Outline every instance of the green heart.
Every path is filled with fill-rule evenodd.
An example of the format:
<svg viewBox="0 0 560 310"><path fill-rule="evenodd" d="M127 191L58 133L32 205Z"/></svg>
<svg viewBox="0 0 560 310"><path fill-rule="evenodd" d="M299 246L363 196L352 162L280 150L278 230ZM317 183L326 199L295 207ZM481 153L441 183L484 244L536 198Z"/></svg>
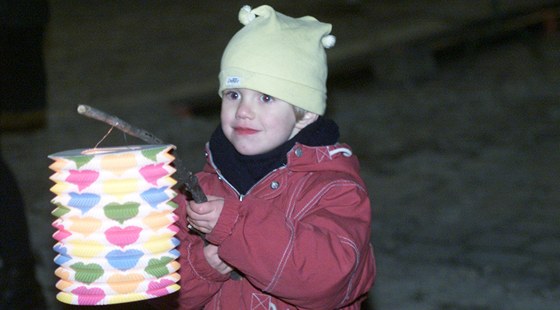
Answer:
<svg viewBox="0 0 560 310"><path fill-rule="evenodd" d="M105 216L122 224L127 220L137 216L139 212L139 208L140 204L136 202L126 202L121 204L115 202L107 204L103 207Z"/></svg>
<svg viewBox="0 0 560 310"><path fill-rule="evenodd" d="M86 164L93 159L93 156L89 155L84 155L80 156L75 156L67 158L68 159L74 161L78 169L82 167L82 166Z"/></svg>
<svg viewBox="0 0 560 310"><path fill-rule="evenodd" d="M87 283L90 284L101 277L104 273L104 271L100 265L92 263L90 264L85 264L80 262L71 265L70 267L75 271L75 280L79 281L83 283Z"/></svg>
<svg viewBox="0 0 560 310"><path fill-rule="evenodd" d="M57 207L51 212L51 214L57 217L60 217L70 212L71 210L67 207L64 206L60 204L56 204Z"/></svg>
<svg viewBox="0 0 560 310"><path fill-rule="evenodd" d="M148 265L145 269L146 272L158 278L159 278L168 274L169 274L169 269L168 271L167 264L174 260L170 257L163 257L159 259L150 259L148 263Z"/></svg>
<svg viewBox="0 0 560 310"><path fill-rule="evenodd" d="M157 158L157 154L158 154L163 150L166 148L162 147L157 147L159 148L155 148L146 150L142 150L141 152L143 156L155 162Z"/></svg>
<svg viewBox="0 0 560 310"><path fill-rule="evenodd" d="M174 209L177 209L178 208L178 204L172 201L168 201L167 204L168 205Z"/></svg>

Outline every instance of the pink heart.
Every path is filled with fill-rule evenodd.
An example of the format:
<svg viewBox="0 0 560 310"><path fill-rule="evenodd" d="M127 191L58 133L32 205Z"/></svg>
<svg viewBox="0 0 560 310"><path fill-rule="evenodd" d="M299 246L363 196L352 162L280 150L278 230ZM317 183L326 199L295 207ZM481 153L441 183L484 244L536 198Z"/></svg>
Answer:
<svg viewBox="0 0 560 310"><path fill-rule="evenodd" d="M95 305L99 303L105 296L105 292L102 289L98 288L92 288L90 289L84 286L81 286L71 291L73 294L78 295L78 305Z"/></svg>
<svg viewBox="0 0 560 310"><path fill-rule="evenodd" d="M53 238L58 241L64 240L66 238L72 235L72 233L65 229L66 228L62 225L57 223L57 221L56 221L51 225L56 228L57 228L57 231L53 234Z"/></svg>
<svg viewBox="0 0 560 310"><path fill-rule="evenodd" d="M147 165L145 166L140 169L140 173L144 178L146 181L154 185L155 186L157 186L157 180L169 174L170 173L163 168L164 163L158 163L160 164L155 164Z"/></svg>
<svg viewBox="0 0 560 310"><path fill-rule="evenodd" d="M133 243L137 241L142 228L135 226L128 226L123 228L115 226L108 229L105 232L106 239L112 244L119 246L122 248Z"/></svg>
<svg viewBox="0 0 560 310"><path fill-rule="evenodd" d="M163 296L169 293L168 292L165 288L176 283L172 281L167 279L162 279L159 281L152 281L149 283L147 293L154 296Z"/></svg>
<svg viewBox="0 0 560 310"><path fill-rule="evenodd" d="M70 175L66 179L67 182L74 184L78 186L79 191L81 191L89 186L96 181L99 176L99 172L92 170L69 170Z"/></svg>
<svg viewBox="0 0 560 310"><path fill-rule="evenodd" d="M174 224L171 224L173 225L169 225L167 228L172 232L175 233L175 234L179 232L179 230L180 230L178 226Z"/></svg>

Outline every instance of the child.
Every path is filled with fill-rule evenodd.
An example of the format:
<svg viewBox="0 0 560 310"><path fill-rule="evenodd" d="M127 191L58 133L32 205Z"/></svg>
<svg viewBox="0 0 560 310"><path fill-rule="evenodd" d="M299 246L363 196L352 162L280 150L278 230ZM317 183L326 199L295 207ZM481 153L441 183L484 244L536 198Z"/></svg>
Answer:
<svg viewBox="0 0 560 310"><path fill-rule="evenodd" d="M326 106L326 85L327 71L325 47L334 46L334 37L330 35L331 25L319 22L314 17L292 18L276 12L269 5L252 9L246 5L239 13L239 19L245 25L230 41L222 57L219 94L222 98L221 123L212 135L207 146L207 164L197 176L210 201L198 204L179 196L177 213L180 217L181 287L178 302L182 309L357 309L374 283L375 274L374 258L370 240L370 202L365 185L359 175L359 163L347 145L338 143L339 133L336 123L323 117ZM204 240L196 232L205 234Z"/></svg>

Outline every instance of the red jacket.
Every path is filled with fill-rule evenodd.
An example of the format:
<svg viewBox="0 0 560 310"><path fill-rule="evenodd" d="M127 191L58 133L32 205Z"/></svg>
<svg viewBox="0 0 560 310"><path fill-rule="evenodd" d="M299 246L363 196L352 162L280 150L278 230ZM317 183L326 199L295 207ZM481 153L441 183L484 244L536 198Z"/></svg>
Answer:
<svg viewBox="0 0 560 310"><path fill-rule="evenodd" d="M287 165L268 174L242 197L220 176L213 163L207 147L208 160L203 171L197 174L202 187L206 194L225 197L225 204L218 222L212 232L206 235L207 241L218 246L220 258L245 276L240 280L235 280L214 270L205 260L202 249L204 244L202 238L187 229L185 201L183 196L178 197L179 232L181 259L181 288L178 301L181 309L359 309L361 302L374 283L375 273L374 255L370 240L371 215L370 202L366 187L359 175L359 163L346 144L323 147L312 147L296 144L288 154Z"/></svg>

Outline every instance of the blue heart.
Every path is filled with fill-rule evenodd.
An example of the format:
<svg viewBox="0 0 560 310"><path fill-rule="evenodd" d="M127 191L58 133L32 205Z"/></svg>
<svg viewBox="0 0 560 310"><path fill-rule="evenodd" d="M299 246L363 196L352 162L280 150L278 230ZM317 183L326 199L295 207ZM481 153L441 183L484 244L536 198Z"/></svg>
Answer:
<svg viewBox="0 0 560 310"><path fill-rule="evenodd" d="M180 256L180 252L178 250L174 249L169 252L169 253L175 257L179 257Z"/></svg>
<svg viewBox="0 0 560 310"><path fill-rule="evenodd" d="M100 195L88 193L81 194L77 193L70 193L71 198L69 202L68 201L68 206L77 208L81 210L83 214L87 213L93 207L98 204L101 199Z"/></svg>
<svg viewBox="0 0 560 310"><path fill-rule="evenodd" d="M141 193L141 197L153 208L156 208L158 204L168 201L171 197L168 196L165 192L165 191L168 187L163 186L165 187L157 188L152 188Z"/></svg>
<svg viewBox="0 0 560 310"><path fill-rule="evenodd" d="M105 257L111 266L122 271L126 271L135 267L139 260L144 254L142 251L132 249L124 251L118 250L114 250L108 253Z"/></svg>
<svg viewBox="0 0 560 310"><path fill-rule="evenodd" d="M70 257L65 255L59 254L54 259L54 261L57 265L62 266L73 258Z"/></svg>
<svg viewBox="0 0 560 310"><path fill-rule="evenodd" d="M54 262L59 265L62 265L72 259L71 257L67 255L67 248L59 244L56 244L53 248L53 249L60 254L54 258Z"/></svg>
<svg viewBox="0 0 560 310"><path fill-rule="evenodd" d="M67 248L63 246L59 243L58 243L54 245L53 248L56 252L62 254L67 255Z"/></svg>
<svg viewBox="0 0 560 310"><path fill-rule="evenodd" d="M180 252L176 249L171 249L173 250L170 250L167 254L172 256L174 260L180 256Z"/></svg>

